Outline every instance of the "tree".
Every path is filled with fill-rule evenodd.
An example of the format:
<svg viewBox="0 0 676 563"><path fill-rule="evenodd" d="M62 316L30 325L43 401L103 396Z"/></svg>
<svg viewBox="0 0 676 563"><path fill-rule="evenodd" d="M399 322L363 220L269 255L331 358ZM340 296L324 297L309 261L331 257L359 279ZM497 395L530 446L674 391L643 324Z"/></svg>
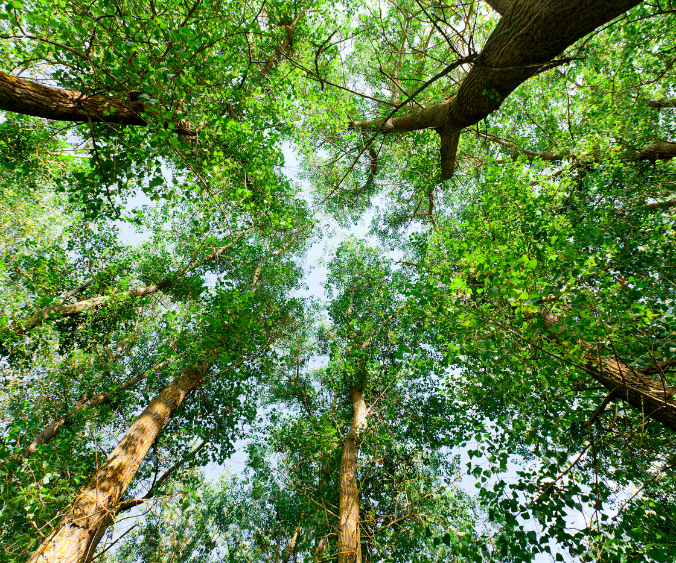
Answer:
<svg viewBox="0 0 676 563"><path fill-rule="evenodd" d="M675 148L673 3L501 0L437 3L416 0L393 3L112 1L92 4L11 1L0 17L0 173L3 215L0 219L0 349L3 383L0 539L10 560L48 559L55 544L70 541L72 561L115 556L164 559L174 523L206 543L181 559L245 558L277 561L334 557L340 560L528 560L543 552L585 560L673 560L673 432L676 416L673 346L673 181ZM395 267L378 250L353 240L340 245L328 269L328 316L292 295L301 281L303 261L325 211L344 225L367 214L373 218L371 233L400 260ZM212 492L193 469L228 458L235 438L253 439L246 475ZM466 454L478 493L472 501L449 485L457 477L454 453ZM291 147L300 154L314 194L285 177L282 158ZM112 523L140 515L132 548L119 547ZM119 235L120 220L139 229L148 240L130 245ZM219 495L238 516L227 522L214 517ZM177 482L180 478L206 492L210 506Z"/></svg>

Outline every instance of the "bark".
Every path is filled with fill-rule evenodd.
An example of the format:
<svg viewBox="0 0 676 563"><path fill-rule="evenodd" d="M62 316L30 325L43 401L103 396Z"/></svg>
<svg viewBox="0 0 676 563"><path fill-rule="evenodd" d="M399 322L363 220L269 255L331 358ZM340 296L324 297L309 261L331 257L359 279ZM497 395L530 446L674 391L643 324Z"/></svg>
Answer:
<svg viewBox="0 0 676 563"><path fill-rule="evenodd" d="M26 458L30 457L37 451L38 447L48 443L60 432L61 428L69 422L76 414L85 409L95 407L105 403L118 394L145 379L150 375L168 364L168 360L158 364L148 371L126 381L118 387L108 392L99 394L91 398L83 397L70 411L46 426L24 450L22 457Z"/></svg>
<svg viewBox="0 0 676 563"><path fill-rule="evenodd" d="M288 563L291 557L295 550L296 545L299 535L301 527L301 523L299 522L286 550L283 558L282 563Z"/></svg>
<svg viewBox="0 0 676 563"><path fill-rule="evenodd" d="M629 160L645 161L645 160L653 162L657 160L668 160L676 158L676 142L661 141L652 144L637 151L627 151L625 158Z"/></svg>
<svg viewBox="0 0 676 563"><path fill-rule="evenodd" d="M190 392L201 384L208 365L195 368L187 368L156 396L140 416L130 427L118 445L111 453L84 491L78 496L60 523L30 559L28 563L82 563L92 557L94 543L100 541L102 530L110 524L122 497L148 451L170 418Z"/></svg>
<svg viewBox="0 0 676 563"><path fill-rule="evenodd" d="M58 303L42 309L31 315L17 324L16 329L13 325L8 328L10 333L17 336L22 336L37 326L43 321L51 318L72 317L79 315L84 312L109 305L111 302L127 298L134 298L152 295L168 287L188 272L208 263L220 260L225 252L243 236L253 229L253 225L237 235L233 241L226 245L215 249L204 258L193 262L178 272L173 273L158 283L120 293L102 296L97 296L82 300L73 304L65 305ZM60 301L65 300L67 294Z"/></svg>
<svg viewBox="0 0 676 563"><path fill-rule="evenodd" d="M258 78L258 83L262 84L264 80L272 69L277 65L281 57L290 49L297 26L304 12L302 10L287 28L287 32L284 39L271 58L266 64L261 71Z"/></svg>
<svg viewBox="0 0 676 563"><path fill-rule="evenodd" d="M486 3L494 9L498 14L503 15L512 7L514 0L486 0Z"/></svg>
<svg viewBox="0 0 676 563"><path fill-rule="evenodd" d="M671 208L672 207L676 207L676 199L672 199L664 201L652 203L647 205L647 208L651 210Z"/></svg>
<svg viewBox="0 0 676 563"><path fill-rule="evenodd" d="M676 108L676 99L668 99L664 98L659 100L650 100L646 102L647 106L653 109L657 109L658 110L664 108Z"/></svg>
<svg viewBox="0 0 676 563"><path fill-rule="evenodd" d="M644 374L629 367L619 360L606 357L598 357L588 354L588 361L585 367L587 372L597 381L612 393L614 397L621 399L642 413L644 418L654 420L676 432L676 386L671 386L651 378Z"/></svg>
<svg viewBox="0 0 676 563"><path fill-rule="evenodd" d="M382 132L395 133L430 128L440 129L446 132L453 130L459 131L477 123L498 109L510 93L529 78L537 73L565 49L587 34L638 4L639 0L525 0L514 3L500 20L469 72L462 82L456 95L441 103L404 116L391 118L385 122L382 118L373 120L349 123L351 128L378 130L382 125ZM448 153L444 158L447 162L446 168L451 169Z"/></svg>
<svg viewBox="0 0 676 563"><path fill-rule="evenodd" d="M477 137L500 145L512 151L522 154L530 161L537 159L554 162L565 160L576 160L581 163L592 161L598 162L602 154L599 149L595 149L589 154L576 154L568 151L558 152L549 151L539 152L527 150L508 140L492 135L476 132ZM676 143L668 141L658 141L644 147L625 151L619 155L621 160L630 162L647 161L654 162L658 160L666 161L676 158Z"/></svg>
<svg viewBox="0 0 676 563"><path fill-rule="evenodd" d="M612 358L599 354L591 344L581 344L585 349L585 363L580 367L613 394L641 412L645 418L653 419L676 432L676 386L668 385L666 381L658 381L639 371L629 367L617 358ZM558 336L556 327L561 321L561 317L546 310L542 315L548 340L557 344L562 354L566 354L567 348L565 344Z"/></svg>
<svg viewBox="0 0 676 563"><path fill-rule="evenodd" d="M89 94L72 90L57 88L40 84L9 74L0 72L0 110L39 117L59 121L82 122L102 122L121 125L147 126L148 122L141 115L148 109L142 101L123 100L100 94ZM187 123L183 121L175 124L174 133L184 136L194 136L198 133Z"/></svg>
<svg viewBox="0 0 676 563"><path fill-rule="evenodd" d="M338 563L361 563L361 548L359 522L359 492L357 482L357 463L359 451L359 436L362 430L366 427L368 414L362 390L358 387L354 387L351 392L350 397L353 409L353 418L351 431L344 440L340 469L339 514L338 541Z"/></svg>

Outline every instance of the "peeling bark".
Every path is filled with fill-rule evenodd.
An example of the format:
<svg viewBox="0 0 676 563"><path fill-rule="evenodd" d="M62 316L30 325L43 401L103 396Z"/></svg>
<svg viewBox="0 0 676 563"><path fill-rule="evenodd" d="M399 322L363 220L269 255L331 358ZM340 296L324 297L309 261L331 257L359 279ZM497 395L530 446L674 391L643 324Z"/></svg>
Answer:
<svg viewBox="0 0 676 563"><path fill-rule="evenodd" d="M359 522L359 491L357 483L357 463L359 451L359 434L366 428L368 412L361 387L354 387L351 392L350 397L353 409L353 418L351 431L344 440L340 468L339 514L338 539L338 563L358 563L362 562Z"/></svg>
<svg viewBox="0 0 676 563"><path fill-rule="evenodd" d="M190 392L201 384L208 365L197 368L187 368L156 396L140 416L130 427L118 445L111 453L84 491L78 496L60 523L29 560L29 563L81 563L92 557L94 544L102 535L101 530L110 524L122 497L151 446L170 418Z"/></svg>
<svg viewBox="0 0 676 563"><path fill-rule="evenodd" d="M123 100L100 94L91 94L43 85L9 74L0 72L0 110L39 117L59 121L82 122L100 122L123 125L147 126L148 122L141 116L148 109L142 101ZM175 124L174 133L183 136L195 136L197 133L185 120Z"/></svg>

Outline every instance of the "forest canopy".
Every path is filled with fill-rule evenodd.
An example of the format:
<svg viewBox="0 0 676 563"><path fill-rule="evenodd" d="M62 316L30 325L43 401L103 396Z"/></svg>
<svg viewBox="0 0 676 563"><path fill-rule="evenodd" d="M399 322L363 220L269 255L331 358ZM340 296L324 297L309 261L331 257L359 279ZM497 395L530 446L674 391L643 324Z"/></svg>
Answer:
<svg viewBox="0 0 676 563"><path fill-rule="evenodd" d="M322 0L11 0L0 5L0 563L441 562L668 562L676 560L676 4L671 0L366 0L335 3Z"/></svg>

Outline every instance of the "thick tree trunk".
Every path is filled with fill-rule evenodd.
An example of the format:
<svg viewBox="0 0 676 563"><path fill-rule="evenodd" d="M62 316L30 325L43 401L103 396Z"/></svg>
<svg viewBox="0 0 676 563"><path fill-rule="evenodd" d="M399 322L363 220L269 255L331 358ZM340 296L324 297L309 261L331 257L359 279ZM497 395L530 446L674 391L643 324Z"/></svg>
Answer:
<svg viewBox="0 0 676 563"><path fill-rule="evenodd" d="M339 513L338 540L338 563L361 563L361 548L359 524L359 492L357 482L357 464L359 449L359 435L366 426L367 422L367 408L361 388L355 387L351 392L350 396L353 408L353 418L351 431L344 441L340 469Z"/></svg>
<svg viewBox="0 0 676 563"><path fill-rule="evenodd" d="M148 126L147 122L141 114L147 109L142 101L122 100L99 94L87 94L71 90L42 85L7 73L0 72L0 110L59 121L84 122L101 122L125 125ZM185 122L175 123L174 133L183 136L196 136L196 131Z"/></svg>
<svg viewBox="0 0 676 563"><path fill-rule="evenodd" d="M624 401L642 413L644 418L654 420L676 432L676 386L669 386L664 382L657 381L636 370L631 369L622 362L618 360L606 357L594 357L588 353L589 361L585 367L587 372L598 382L611 392L616 397Z"/></svg>
<svg viewBox="0 0 676 563"><path fill-rule="evenodd" d="M668 385L666 381L657 381L635 369L630 368L620 360L600 355L592 345L582 343L585 350L585 363L580 367L613 394L641 412L645 418L653 419L676 432L676 387ZM542 315L547 339L558 346L560 354L565 357L567 350L566 343L560 339L557 333L557 326L562 320L560 316L546 310Z"/></svg>
<svg viewBox="0 0 676 563"><path fill-rule="evenodd" d="M88 398L84 397L68 412L45 427L25 449L22 454L22 457L28 458L36 452L39 446L46 444L50 441L60 432L61 428L71 420L79 412L87 408L95 407L105 403L126 389L132 387L169 363L167 360L158 364L148 371L140 375L129 379L113 390Z"/></svg>
<svg viewBox="0 0 676 563"><path fill-rule="evenodd" d="M477 123L498 109L509 94L568 47L587 34L638 4L639 0L523 0L518 2L513 2L490 36L483 50L473 62L473 66L462 82L456 95L442 103L404 116L391 118L384 123L382 118L373 120L349 123L351 128L376 130L381 127L386 134L430 128L441 129L447 133L453 130L459 131ZM446 170L451 170L455 159L447 154L442 156ZM491 2L501 6L507 3Z"/></svg>
<svg viewBox="0 0 676 563"><path fill-rule="evenodd" d="M514 1L515 0L486 0L486 3L494 9L498 14L503 15L510 9Z"/></svg>
<svg viewBox="0 0 676 563"><path fill-rule="evenodd" d="M149 449L168 421L189 393L200 385L208 366L196 368L187 368L155 397L141 415L130 427L118 445L111 453L84 491L78 496L60 523L30 559L28 563L82 563L92 556L93 546L101 536L101 528L110 524L124 493Z"/></svg>

